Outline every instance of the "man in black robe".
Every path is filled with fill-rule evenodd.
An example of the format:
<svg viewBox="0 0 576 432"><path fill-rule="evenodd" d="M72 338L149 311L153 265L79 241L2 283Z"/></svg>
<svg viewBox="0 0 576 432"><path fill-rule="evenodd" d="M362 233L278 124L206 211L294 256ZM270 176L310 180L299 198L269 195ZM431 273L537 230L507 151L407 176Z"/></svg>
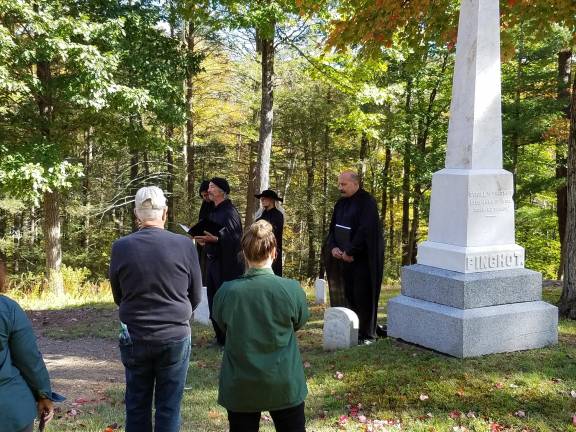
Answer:
<svg viewBox="0 0 576 432"><path fill-rule="evenodd" d="M359 343L370 344L377 335L377 310L383 274L384 240L376 203L373 197L360 187L358 175L351 171L344 171L338 178L338 186L341 196L335 205L327 240L327 260L326 267L330 289L332 307L332 292L343 290L347 307L353 310L359 317Z"/></svg>
<svg viewBox="0 0 576 432"><path fill-rule="evenodd" d="M203 180L200 185L199 192L202 201L198 217L198 222L208 218L210 213L214 207L214 203L209 199L208 189L209 185L209 180ZM197 241L196 244L199 260L202 276L203 285L206 286L206 255L205 248Z"/></svg>
<svg viewBox="0 0 576 432"><path fill-rule="evenodd" d="M260 199L261 209L256 215L256 220L264 220L268 222L272 225L274 234L276 241L276 256L272 264L272 269L277 276L282 276L282 241L284 221L284 214L277 207L276 203L284 200L279 197L275 191L268 189L259 194L253 195L257 198Z"/></svg>
<svg viewBox="0 0 576 432"><path fill-rule="evenodd" d="M241 256L241 245L242 227L239 213L228 198L231 189L225 178L215 177L210 180L208 190L209 197L215 206L207 217L212 225L218 228L211 232L205 231L203 236L194 237L196 241L205 247L206 257L206 280L208 303L211 316L212 314L213 298L223 282L235 279L241 276L244 271L244 265ZM217 343L222 347L225 342L225 334L218 326L216 322L211 318L216 336Z"/></svg>

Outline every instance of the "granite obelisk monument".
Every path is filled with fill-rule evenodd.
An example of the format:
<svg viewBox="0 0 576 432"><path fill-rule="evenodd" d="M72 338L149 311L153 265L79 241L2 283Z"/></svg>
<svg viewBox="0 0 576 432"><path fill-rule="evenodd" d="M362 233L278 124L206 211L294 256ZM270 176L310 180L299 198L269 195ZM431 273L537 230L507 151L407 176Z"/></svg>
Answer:
<svg viewBox="0 0 576 432"><path fill-rule="evenodd" d="M502 138L499 5L498 0L462 0L460 13L445 168L433 174L428 240L418 245L417 265L402 268L402 294L388 302L388 335L397 338L458 357L466 357L543 347L557 342L557 308L541 300L542 284L541 274L524 268L524 249L515 243L513 188L513 175L502 168Z"/></svg>

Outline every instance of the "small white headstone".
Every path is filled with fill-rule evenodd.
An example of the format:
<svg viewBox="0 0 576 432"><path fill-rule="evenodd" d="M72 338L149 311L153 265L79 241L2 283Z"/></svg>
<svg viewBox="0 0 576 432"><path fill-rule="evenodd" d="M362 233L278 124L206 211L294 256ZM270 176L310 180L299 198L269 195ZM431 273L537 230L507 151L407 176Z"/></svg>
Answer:
<svg viewBox="0 0 576 432"><path fill-rule="evenodd" d="M194 312L193 317L194 321L206 325L210 325L211 323L208 303L207 292L207 287L202 287L201 301L197 308Z"/></svg>
<svg viewBox="0 0 576 432"><path fill-rule="evenodd" d="M327 284L325 280L323 279L317 278L314 285L315 287L315 299L316 297L315 303L318 304L325 304L326 302L326 298Z"/></svg>
<svg viewBox="0 0 576 432"><path fill-rule="evenodd" d="M349 309L342 307L333 307L326 310L324 316L323 343L323 349L329 351L338 349L349 348L358 345L358 337L359 321L356 313Z"/></svg>

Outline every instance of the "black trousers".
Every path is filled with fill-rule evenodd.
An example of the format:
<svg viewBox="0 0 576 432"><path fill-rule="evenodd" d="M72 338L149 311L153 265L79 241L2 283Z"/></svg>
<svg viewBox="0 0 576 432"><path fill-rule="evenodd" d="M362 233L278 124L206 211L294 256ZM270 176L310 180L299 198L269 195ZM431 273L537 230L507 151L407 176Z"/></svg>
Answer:
<svg viewBox="0 0 576 432"><path fill-rule="evenodd" d="M225 342L225 334L212 318L213 300L216 293L223 282L221 275L220 262L216 259L207 257L206 262L206 278L207 296L210 316L218 345L224 346Z"/></svg>
<svg viewBox="0 0 576 432"><path fill-rule="evenodd" d="M351 263L344 263L344 273L345 295L350 309L354 311L358 316L359 322L359 339L376 339L377 307L378 307L377 300L379 293L374 293L371 280L370 269L367 259L358 259Z"/></svg>
<svg viewBox="0 0 576 432"><path fill-rule="evenodd" d="M270 411L270 414L274 422L275 428L277 432L305 432L305 420L304 409L305 405L303 401L300 405L282 410ZM261 412L241 413L228 410L228 416L230 432L258 432L261 414Z"/></svg>

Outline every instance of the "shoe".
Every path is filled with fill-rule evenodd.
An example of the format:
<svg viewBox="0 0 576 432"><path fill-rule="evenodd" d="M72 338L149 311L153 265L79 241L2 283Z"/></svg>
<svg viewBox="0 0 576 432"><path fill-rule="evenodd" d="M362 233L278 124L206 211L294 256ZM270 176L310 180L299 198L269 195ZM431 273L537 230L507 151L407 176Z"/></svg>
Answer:
<svg viewBox="0 0 576 432"><path fill-rule="evenodd" d="M377 325L376 329L376 333L378 337L382 338L386 338L387 336L387 326L385 325Z"/></svg>

